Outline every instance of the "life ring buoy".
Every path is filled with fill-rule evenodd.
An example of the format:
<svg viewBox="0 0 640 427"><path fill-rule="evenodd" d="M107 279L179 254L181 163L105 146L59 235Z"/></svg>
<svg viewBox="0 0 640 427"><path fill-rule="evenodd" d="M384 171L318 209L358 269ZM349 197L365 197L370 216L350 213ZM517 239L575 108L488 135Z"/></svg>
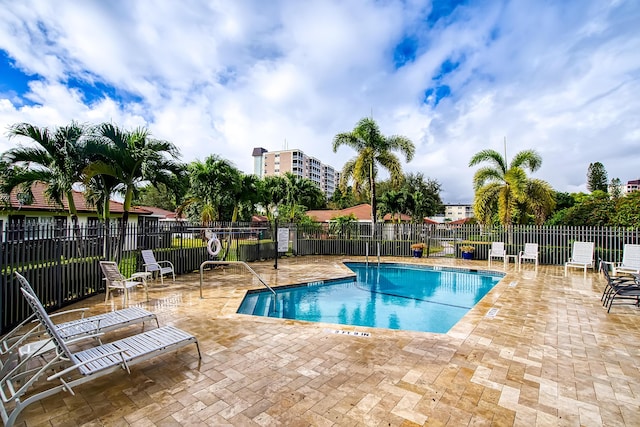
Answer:
<svg viewBox="0 0 640 427"><path fill-rule="evenodd" d="M207 250L209 254L213 257L217 256L218 254L221 250L221 243L219 239L217 237L215 233L214 233L208 242L207 246ZM214 250L213 245L215 245L215 249Z"/></svg>

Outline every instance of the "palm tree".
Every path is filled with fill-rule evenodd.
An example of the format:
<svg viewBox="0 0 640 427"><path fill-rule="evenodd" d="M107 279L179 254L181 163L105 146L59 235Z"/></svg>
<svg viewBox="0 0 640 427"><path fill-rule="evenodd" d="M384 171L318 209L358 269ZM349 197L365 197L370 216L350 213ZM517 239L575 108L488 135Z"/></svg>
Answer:
<svg viewBox="0 0 640 427"><path fill-rule="evenodd" d="M393 182L398 183L402 181L403 177L401 165L399 159L392 151L398 151L404 155L407 162L411 161L415 152L415 146L407 137L395 135L388 137L382 135L376 122L370 118L363 118L356 125L352 132L336 134L333 141L333 151L337 152L338 147L345 145L351 147L358 153L356 157L348 161L343 168L341 185L343 189L351 178L354 182L354 189L361 185L368 184L369 193L371 201L371 215L372 223L375 224L377 211L376 200L376 180L380 166L388 171Z"/></svg>
<svg viewBox="0 0 640 427"><path fill-rule="evenodd" d="M199 218L203 225L207 223L223 219L225 211L230 213L233 208L232 219L237 213L237 196L242 193L243 180L241 172L227 160L215 155L211 155L206 158L204 162L196 161L189 165L190 189L186 199L178 209L179 214L190 206L195 206L199 211Z"/></svg>
<svg viewBox="0 0 640 427"><path fill-rule="evenodd" d="M525 150L517 153L509 164L505 156L492 149L487 149L477 153L470 159L469 167L488 161L491 165L482 167L476 171L473 181L475 191L474 212L479 221L484 224L490 224L496 215L499 221L506 226L511 226L515 219L523 215L522 209L531 210L537 218L550 212L549 207L554 195L550 187L545 181L528 179L525 168L533 172L540 167L542 160L539 154L533 150Z"/></svg>
<svg viewBox="0 0 640 427"><path fill-rule="evenodd" d="M109 193L103 195L104 204L109 205L110 193L115 190L123 196L123 215L119 233L120 242L116 258L119 258L123 247L129 215L132 205L133 198L138 186L145 182L170 184L172 174L180 172L180 164L174 160L179 156L178 149L170 142L151 138L149 131L145 128L138 128L131 131L123 130L110 123L105 123L98 126L95 130L94 140L89 144L88 153L93 162L85 169L86 174L85 183L103 174L114 179L119 183L113 187L113 182L102 186L102 190Z"/></svg>
<svg viewBox="0 0 640 427"><path fill-rule="evenodd" d="M283 201L288 211L286 217L290 222L294 222L296 218L300 218L306 210L319 208L325 206L325 196L317 185L311 180L307 178L297 176L290 172L286 172L284 176L285 182L285 197Z"/></svg>
<svg viewBox="0 0 640 427"><path fill-rule="evenodd" d="M20 123L10 126L8 133L9 138L20 137L27 138L36 143L35 147L18 146L5 152L3 160L7 168L2 184L2 192L8 194L15 188L19 188L23 193L32 198L32 187L34 183L41 183L46 185L45 194L48 199L62 206L65 198L68 204L68 211L72 221L74 231L77 235L78 249L82 248L79 230L77 211L73 196L73 185L82 182L83 176L82 172L87 163L84 144L88 129L85 125L72 121L70 125L51 130L45 127L41 128L27 123Z"/></svg>

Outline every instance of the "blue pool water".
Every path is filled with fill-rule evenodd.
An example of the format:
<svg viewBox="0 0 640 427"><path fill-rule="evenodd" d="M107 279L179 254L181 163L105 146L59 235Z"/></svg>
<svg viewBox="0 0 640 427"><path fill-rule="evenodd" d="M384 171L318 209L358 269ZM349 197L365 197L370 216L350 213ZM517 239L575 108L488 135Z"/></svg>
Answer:
<svg viewBox="0 0 640 427"><path fill-rule="evenodd" d="M316 282L276 289L276 297L268 290L249 291L241 305L238 313L317 322L441 333L446 333L454 325L483 297L488 293L503 276L499 273L402 264L367 265L363 263L346 263L354 271L355 277L331 281Z"/></svg>

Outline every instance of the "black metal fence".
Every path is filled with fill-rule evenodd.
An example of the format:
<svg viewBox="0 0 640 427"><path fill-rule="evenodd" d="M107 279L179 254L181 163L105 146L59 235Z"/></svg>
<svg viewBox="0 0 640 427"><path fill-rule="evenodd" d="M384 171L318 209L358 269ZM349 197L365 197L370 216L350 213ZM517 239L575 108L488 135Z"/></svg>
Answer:
<svg viewBox="0 0 640 427"><path fill-rule="evenodd" d="M275 258L276 245L272 223L216 223L205 226L181 222L169 223L156 222L127 226L124 238L120 238L118 227L87 226L76 228L7 229L0 234L0 334L31 314L19 291L12 271L19 271L27 277L48 310L55 310L105 290L98 261L115 258L118 253L120 270L126 276L144 269L140 255L141 249L153 249L158 260L167 260L173 262L177 275L197 271L203 261L212 259L207 245L214 232L223 245L216 259L250 261ZM310 225L280 224L278 229L288 229L288 242L278 245L281 255L294 256L334 255L400 257L412 255L411 244L424 243L426 257L461 257L460 246L474 246L474 259L486 259L491 242L504 241L508 254L516 254L528 243L539 243L540 264L562 265L570 257L572 241L594 241L597 258L609 261L621 261L624 243L640 243L640 230L599 227L560 227L526 226L483 228L477 225L386 224L354 223L345 224L319 223Z"/></svg>

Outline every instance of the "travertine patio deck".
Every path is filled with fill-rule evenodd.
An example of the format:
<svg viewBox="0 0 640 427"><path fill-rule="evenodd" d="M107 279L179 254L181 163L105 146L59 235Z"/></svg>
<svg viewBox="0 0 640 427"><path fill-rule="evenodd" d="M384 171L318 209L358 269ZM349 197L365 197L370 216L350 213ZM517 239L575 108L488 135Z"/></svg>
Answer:
<svg viewBox="0 0 640 427"><path fill-rule="evenodd" d="M511 263L504 279L446 335L286 321L234 314L246 289L262 286L240 268L206 271L204 299L199 298L197 273L179 277L176 282L151 283L148 304L142 291L134 292L132 302L157 313L161 325L173 324L198 336L204 356L199 364L195 350L190 347L133 367L131 374L113 375L77 388L75 397L64 392L28 407L20 417L18 425L157 426L186 425L383 426L446 425L549 426L640 425L640 308L619 305L608 315L599 302L604 283L600 275L573 271L565 278L561 267L540 267L537 272L528 264L519 274ZM338 277L350 273L337 257L304 257L281 260L276 273L271 262L250 264L269 284L278 285ZM382 260L486 268L486 262L443 259L386 259ZM113 308L100 295L76 306L90 306L92 315ZM330 333L334 329L370 331L370 338ZM499 310L494 318L485 316L492 307ZM134 326L127 333L139 331Z"/></svg>

